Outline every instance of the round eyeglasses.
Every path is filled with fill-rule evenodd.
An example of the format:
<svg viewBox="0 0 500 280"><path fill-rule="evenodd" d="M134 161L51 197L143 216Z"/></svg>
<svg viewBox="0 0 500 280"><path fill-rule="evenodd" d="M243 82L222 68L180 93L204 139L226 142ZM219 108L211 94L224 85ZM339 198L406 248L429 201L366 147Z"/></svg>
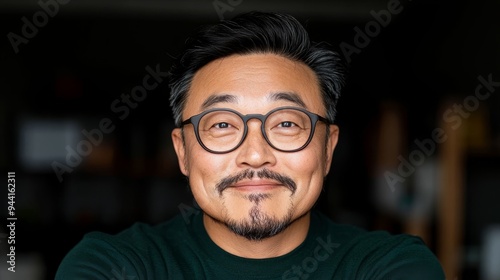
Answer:
<svg viewBox="0 0 500 280"><path fill-rule="evenodd" d="M236 149L243 143L248 131L247 121L251 119L257 119L261 121L261 131L264 138L270 146L279 151L288 152L295 152L304 149L310 142L313 136L317 122L321 121L327 124L332 124L327 119L304 109L295 107L279 107L271 111L264 115L260 114L253 114L243 115L236 111L225 108L218 108L205 111L199 114L195 115L181 123L181 127L188 124L193 124L194 129L197 140L202 147L209 152L219 154L231 152Z"/></svg>

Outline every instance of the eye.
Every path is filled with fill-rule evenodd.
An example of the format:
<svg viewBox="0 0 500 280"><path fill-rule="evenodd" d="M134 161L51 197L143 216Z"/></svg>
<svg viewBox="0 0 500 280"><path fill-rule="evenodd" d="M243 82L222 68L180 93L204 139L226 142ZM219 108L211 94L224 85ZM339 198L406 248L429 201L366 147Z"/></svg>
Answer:
<svg viewBox="0 0 500 280"><path fill-rule="evenodd" d="M297 126L296 124L290 121L285 121L280 123L279 122L278 127L288 128L292 127Z"/></svg>
<svg viewBox="0 0 500 280"><path fill-rule="evenodd" d="M228 128L231 126L229 123L225 122L219 122L221 123L217 123L212 126L215 128L221 129Z"/></svg>

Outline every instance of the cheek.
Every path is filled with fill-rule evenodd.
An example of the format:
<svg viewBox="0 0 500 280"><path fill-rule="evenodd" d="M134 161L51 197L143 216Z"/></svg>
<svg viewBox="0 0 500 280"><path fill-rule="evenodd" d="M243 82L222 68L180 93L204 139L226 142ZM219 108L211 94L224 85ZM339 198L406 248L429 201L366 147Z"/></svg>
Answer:
<svg viewBox="0 0 500 280"><path fill-rule="evenodd" d="M285 171L286 175L291 176L295 181L297 183L298 191L297 195L301 197L304 203L316 200L320 193L323 186L325 165L325 148L318 144L319 145L310 146L301 152L288 155L290 156L286 161L286 167L287 171Z"/></svg>
<svg viewBox="0 0 500 280"><path fill-rule="evenodd" d="M300 174L299 178L304 176L304 179L318 176L323 177L324 170L325 166L326 158L324 143L311 143L307 148L300 152L296 153L291 153L290 157L287 161L287 164L294 173Z"/></svg>
<svg viewBox="0 0 500 280"><path fill-rule="evenodd" d="M293 176L296 176L297 180L297 184L301 184L303 188L307 189L309 192L313 189L318 189L322 187L324 176L323 177L324 163L323 165L324 160L320 158L322 155L317 155L313 156L310 156L306 158L301 158L294 161L293 172Z"/></svg>
<svg viewBox="0 0 500 280"><path fill-rule="evenodd" d="M221 155L215 155L206 151L197 144L189 147L188 146L186 168L189 173L189 183L193 194L199 203L208 197L219 196L215 189L215 185L224 177L227 171L230 160Z"/></svg>

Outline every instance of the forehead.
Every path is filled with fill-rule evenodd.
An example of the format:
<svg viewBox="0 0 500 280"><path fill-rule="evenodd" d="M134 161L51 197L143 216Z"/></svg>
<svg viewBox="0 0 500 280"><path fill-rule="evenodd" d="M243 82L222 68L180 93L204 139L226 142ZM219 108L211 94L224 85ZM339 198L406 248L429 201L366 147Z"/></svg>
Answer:
<svg viewBox="0 0 500 280"><path fill-rule="evenodd" d="M194 75L187 98L183 118L191 116L212 107L228 107L238 110L243 113L264 113L278 106L291 105L302 107L318 113L324 113L324 107L317 78L314 72L306 65L275 54L247 54L245 55L235 55L215 60L204 66Z"/></svg>

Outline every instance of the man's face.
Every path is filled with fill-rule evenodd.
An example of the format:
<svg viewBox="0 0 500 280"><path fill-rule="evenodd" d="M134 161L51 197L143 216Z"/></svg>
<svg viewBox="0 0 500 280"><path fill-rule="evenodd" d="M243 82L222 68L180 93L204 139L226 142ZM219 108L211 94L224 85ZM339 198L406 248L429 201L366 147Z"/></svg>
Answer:
<svg viewBox="0 0 500 280"><path fill-rule="evenodd" d="M312 139L308 146L298 152L282 152L272 148L266 141L261 132L261 122L257 119L249 119L248 124L248 133L243 143L236 150L222 154L209 153L197 142L193 124L184 125L184 138L180 129L174 129L172 136L182 173L188 177L191 189L197 202L206 215L223 224L235 232L250 239L261 239L277 234L292 222L308 213L320 194L324 178L329 170L332 156L338 137L338 128L334 125L330 125L330 135L327 135L327 124L318 122ZM326 113L317 79L313 71L305 65L274 54L250 54L246 55L235 55L213 61L199 70L194 76L182 117L182 121L211 108L228 108L243 114L265 114L278 107L289 106L303 108L324 117Z"/></svg>

